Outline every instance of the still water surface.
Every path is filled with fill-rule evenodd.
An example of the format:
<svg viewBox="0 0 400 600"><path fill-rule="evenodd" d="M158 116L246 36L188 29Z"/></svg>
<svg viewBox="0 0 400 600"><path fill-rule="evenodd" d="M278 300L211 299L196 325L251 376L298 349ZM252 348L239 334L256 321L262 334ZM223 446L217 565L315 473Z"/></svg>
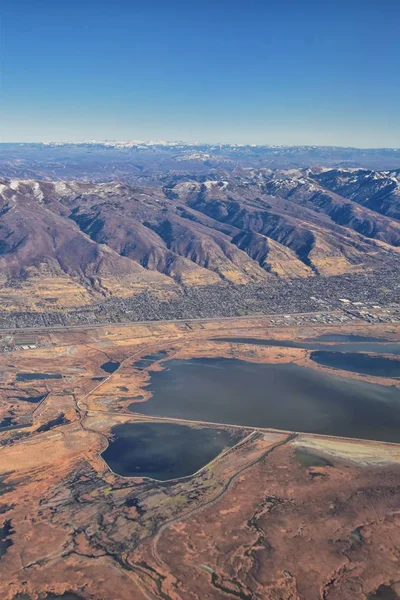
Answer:
<svg viewBox="0 0 400 600"><path fill-rule="evenodd" d="M20 372L22 373L17 373L16 378L16 382L29 381L41 380L46 379L62 379L62 375L61 374L53 373L32 373Z"/></svg>
<svg viewBox="0 0 400 600"><path fill-rule="evenodd" d="M381 585L375 592L367 595L367 600L400 600L398 595L391 586Z"/></svg>
<svg viewBox="0 0 400 600"><path fill-rule="evenodd" d="M164 363L165 371L151 372L149 388L154 394L147 402L134 403L129 406L131 411L143 414L203 421L263 427L396 442L400 442L400 391L393 386L389 387L341 377L293 364L260 364L225 358L200 358L188 360L171 360Z"/></svg>
<svg viewBox="0 0 400 600"><path fill-rule="evenodd" d="M400 360L386 358L381 356L373 356L363 353L348 353L325 351L313 351L310 355L311 360L323 366L374 376L393 378L400 377Z"/></svg>
<svg viewBox="0 0 400 600"><path fill-rule="evenodd" d="M119 368L120 364L118 361L114 361L110 360L100 365L100 368L111 375L113 373Z"/></svg>
<svg viewBox="0 0 400 600"><path fill-rule="evenodd" d="M115 426L112 430L113 438L102 456L114 472L124 476L148 477L160 480L165 480L188 476L194 473L213 459L225 449L237 443L241 438L222 429L208 428L197 429L184 425L165 423L128 423Z"/></svg>

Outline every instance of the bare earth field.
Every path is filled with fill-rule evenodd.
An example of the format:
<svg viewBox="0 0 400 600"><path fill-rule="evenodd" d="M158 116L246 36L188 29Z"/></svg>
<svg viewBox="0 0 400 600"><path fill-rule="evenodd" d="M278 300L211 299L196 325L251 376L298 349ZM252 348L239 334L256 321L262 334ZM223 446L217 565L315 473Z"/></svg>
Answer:
<svg viewBox="0 0 400 600"><path fill-rule="evenodd" d="M164 360L209 357L223 357L270 364L291 363L351 379L399 387L399 379L326 368L310 360L310 349L211 341L217 337L255 338L297 342L329 333L376 337L399 342L400 324L343 323L330 326L313 323L311 314L298 326L272 323L268 317L104 326L87 329L47 330L7 335L7 349L0 356L0 600L36 600L71 593L75 600L204 600L208 599L277 600L371 600L400 598L400 445L219 423L217 427L237 436L237 445L225 450L192 476L167 481L119 475L111 470L101 455L112 438L112 428L125 423L179 421L133 414L131 405L148 401L150 372L162 370ZM216 427L210 423L184 421L193 428ZM159 351L152 364L138 362Z"/></svg>

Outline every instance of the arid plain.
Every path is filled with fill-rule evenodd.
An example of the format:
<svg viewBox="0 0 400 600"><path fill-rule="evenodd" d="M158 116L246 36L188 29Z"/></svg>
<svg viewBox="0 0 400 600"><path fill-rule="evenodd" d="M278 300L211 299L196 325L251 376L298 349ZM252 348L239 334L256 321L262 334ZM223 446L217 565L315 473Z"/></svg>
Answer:
<svg viewBox="0 0 400 600"><path fill-rule="evenodd" d="M260 365L295 365L318 373L399 391L399 378L329 368L313 361L308 347L285 347L285 342L303 342L327 334L371 337L392 343L400 340L399 324L335 323L325 326L314 322L312 314L302 316L299 325L266 317L103 326L99 327L7 333L12 349L0 355L1 391L0 416L0 597L5 600L35 600L48 597L94 600L196 600L225 598L287 600L356 600L400 597L400 444L365 440L233 423L228 417L226 422L139 414L153 394L152 376L166 369L165 362L220 358ZM196 429L210 428L232 437L232 444L190 476L164 481L142 477L124 476L110 469L102 454L115 437L113 428L125 423L182 423ZM271 340L283 346L219 341L214 338L254 338ZM380 354L389 358L383 343ZM242 402L251 409L248 396Z"/></svg>

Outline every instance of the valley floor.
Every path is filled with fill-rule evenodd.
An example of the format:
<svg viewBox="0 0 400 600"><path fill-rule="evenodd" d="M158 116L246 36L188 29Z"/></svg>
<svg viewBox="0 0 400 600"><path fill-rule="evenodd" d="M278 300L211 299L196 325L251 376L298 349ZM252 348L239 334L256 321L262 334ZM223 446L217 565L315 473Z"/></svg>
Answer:
<svg viewBox="0 0 400 600"><path fill-rule="evenodd" d="M382 344L379 354L394 361L393 348L400 343L400 325L396 322L369 323L360 318L340 320L344 313L332 311L322 323L317 314L110 325L82 328L31 329L3 333L0 361L0 596L6 600L38 600L51 593L62 597L67 591L84 600L192 600L238 598L245 600L375 600L385 593L391 598L400 598L399 551L400 445L251 426L201 420L145 415L131 410L146 404L152 394L152 377L162 372L168 360L211 359L241 360L254 365L296 365L317 374L399 391L399 378L333 369L314 362L307 344L323 335L328 349L333 347L335 338L360 343L359 337ZM186 424L196 429L211 428L237 436L236 442L189 477L167 481L123 476L111 470L101 455L114 439L117 425L142 422ZM274 341L269 345L250 343L242 338Z"/></svg>

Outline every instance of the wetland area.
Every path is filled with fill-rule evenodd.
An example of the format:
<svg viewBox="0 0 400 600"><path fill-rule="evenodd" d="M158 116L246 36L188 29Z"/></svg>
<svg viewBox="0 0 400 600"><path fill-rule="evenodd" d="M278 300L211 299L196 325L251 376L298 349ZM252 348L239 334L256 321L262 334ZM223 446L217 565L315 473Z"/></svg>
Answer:
<svg viewBox="0 0 400 600"><path fill-rule="evenodd" d="M122 325L109 325L100 329L43 332L34 340L36 348L6 352L0 356L2 379L0 411L0 540L0 600L123 600L215 598L226 597L310 600L341 598L342 590L350 590L351 600L393 600L399 596L397 555L400 446L370 440L400 442L400 393L398 376L400 327L392 325L320 327L311 326L271 328L265 318L234 321ZM362 586L354 587L354 570L344 570L355 565ZM218 336L234 343L217 342Z"/></svg>
<svg viewBox="0 0 400 600"><path fill-rule="evenodd" d="M300 340L274 339L266 339L247 337L221 337L212 339L215 342L229 342L239 344L245 344L276 347L291 348L298 348L315 351L323 351L327 350L341 352L360 352L382 354L400 355L400 343L382 339L364 336L331 334L326 335L313 338Z"/></svg>

